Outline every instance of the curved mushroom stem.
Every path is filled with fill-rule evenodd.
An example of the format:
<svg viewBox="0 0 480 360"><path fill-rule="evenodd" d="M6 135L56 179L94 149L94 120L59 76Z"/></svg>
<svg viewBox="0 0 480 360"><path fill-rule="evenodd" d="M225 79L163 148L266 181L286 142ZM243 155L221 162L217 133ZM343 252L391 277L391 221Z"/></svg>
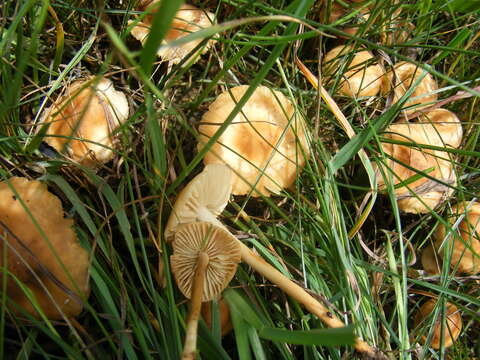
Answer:
<svg viewBox="0 0 480 360"><path fill-rule="evenodd" d="M197 337L198 321L200 316L202 300L205 275L206 270L209 263L209 256L204 252L200 252L197 261L197 267L195 273L194 283L193 281L190 309L187 324L186 334L183 352L182 355L182 360L194 360L196 355L197 346Z"/></svg>
<svg viewBox="0 0 480 360"><path fill-rule="evenodd" d="M274 268L262 258L256 254L245 245L239 241L241 250L242 261L248 264L258 272L281 289L290 296L305 306L308 311L319 317L321 321L331 328L345 327L344 323L339 319L323 305L317 300L306 292L303 288L296 284ZM354 346L357 351L364 354L373 359L383 359L383 355L369 345L369 344L357 337Z"/></svg>

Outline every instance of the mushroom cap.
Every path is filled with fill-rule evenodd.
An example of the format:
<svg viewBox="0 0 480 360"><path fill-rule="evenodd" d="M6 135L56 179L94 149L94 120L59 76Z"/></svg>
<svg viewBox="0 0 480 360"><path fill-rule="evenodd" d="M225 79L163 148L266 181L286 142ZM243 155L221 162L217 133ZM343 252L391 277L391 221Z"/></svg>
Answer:
<svg viewBox="0 0 480 360"><path fill-rule="evenodd" d="M423 74L425 71L414 64L406 62L399 62L386 74L388 81L393 86L393 103L398 102L404 95L410 87L414 85ZM410 109L404 110L407 115L429 106L433 104L437 99L437 94L433 93L438 87L436 82L431 74L427 73L412 92L411 97L412 99L406 101L403 106ZM421 96L421 98L413 99L413 98Z"/></svg>
<svg viewBox="0 0 480 360"><path fill-rule="evenodd" d="M170 258L172 272L176 280L178 287L185 297L190 298L192 289L194 276L197 264L197 260L199 253L203 252L207 254L209 259L205 274L205 278L202 298L202 302L214 300L224 290L235 274L238 264L241 260L241 251L237 239L227 231L217 226L207 222L197 222L195 223L185 224L181 225L175 233L175 239L172 244L174 253Z"/></svg>
<svg viewBox="0 0 480 360"><path fill-rule="evenodd" d="M440 256L436 254L436 252L432 245L428 245L423 251L421 256L421 260L422 266L425 272L430 275L436 275L440 274L441 269L442 265Z"/></svg>
<svg viewBox="0 0 480 360"><path fill-rule="evenodd" d="M213 25L214 14L210 12L200 9L192 5L186 4L182 4L178 10L173 20L170 28L161 44L166 45L172 42L193 33L209 27ZM180 62L204 40L202 39L197 39L181 45L162 47L157 51L157 55L164 60L175 64ZM142 21L132 28L131 34L144 45L147 39L156 9L152 13L145 16ZM206 52L215 41L209 40L205 46L193 55L191 58L197 58L197 54L202 54ZM140 10L142 11L150 9L154 6L158 6L161 0L155 0L141 6Z"/></svg>
<svg viewBox="0 0 480 360"><path fill-rule="evenodd" d="M86 166L93 166L110 161L114 156L114 139L111 133L128 119L129 108L127 98L122 92L115 90L113 84L109 79L103 78L99 80L97 86L91 77L85 80L78 80L65 88L64 95L57 98L50 108L46 109L40 120L38 131L45 123L50 125L43 140L60 152L64 151L74 160Z"/></svg>
<svg viewBox="0 0 480 360"><path fill-rule="evenodd" d="M457 307L451 303L446 303L445 317L446 317L445 325L443 333L444 342L444 346L447 347L451 346L456 340L460 334L463 326L461 314ZM414 323L416 328L423 325L424 321L428 321L429 316L433 312L437 302L436 299L431 299L421 306L415 317ZM433 335L431 339L430 346L434 349L439 349L441 345L442 333L441 319L440 317L435 322L433 326ZM428 337L422 335L421 340L424 344Z"/></svg>
<svg viewBox="0 0 480 360"><path fill-rule="evenodd" d="M212 146L206 154L204 160L205 164L218 163L227 164L233 171L233 195L244 195L250 192L253 185L256 191L251 192L253 197L262 195L268 196L272 193L279 193L282 189L290 186L296 178L297 174L303 167L309 154L309 146L305 132L303 119L291 103L282 93L260 86L254 92L250 98L216 142ZM200 137L198 147L200 151L223 123L247 90L249 86L239 86L230 89L218 96L216 100L210 105L208 112L203 115L202 122L199 128Z"/></svg>
<svg viewBox="0 0 480 360"><path fill-rule="evenodd" d="M82 299L89 295L89 257L87 251L80 246L73 228L73 220L65 218L60 200L48 191L46 186L38 181L14 177L0 183L0 218L3 241L9 244L0 248L0 267L8 269L7 293L11 301L35 317L40 316L22 289L13 278L13 275L28 288L32 293L46 317L50 319L62 319L62 312L67 316L77 316L82 310ZM20 313L15 305L9 306L14 313ZM45 236L44 238L32 220L32 216ZM28 209L29 213L22 206L20 198ZM15 192L11 190L10 186L14 188Z"/></svg>
<svg viewBox="0 0 480 360"><path fill-rule="evenodd" d="M342 95L353 97L375 96L381 91L384 74L382 67L375 62L375 58L369 51L365 50L357 51L351 46L340 45L329 51L325 56L323 62L324 73L329 76L334 76L340 68L342 61L350 61L347 70L344 74L344 81L340 84L339 91ZM348 55L355 51L353 56L349 59Z"/></svg>
<svg viewBox="0 0 480 360"><path fill-rule="evenodd" d="M432 144L437 146L457 148L460 146L462 140L463 132L462 126L460 121L456 114L446 109L439 108L425 113L420 117L420 121L431 124L435 128L436 132L431 134L430 140Z"/></svg>
<svg viewBox="0 0 480 360"><path fill-rule="evenodd" d="M221 213L228 203L232 190L232 172L227 166L220 164L210 164L205 166L204 170L189 182L185 188L178 195L165 229L165 239L169 241L173 240L173 236L177 228L181 224L202 221L209 221L209 218L215 218Z"/></svg>
<svg viewBox="0 0 480 360"><path fill-rule="evenodd" d="M436 179L453 186L456 184L456 177L449 154L445 151L416 148L411 146L388 143L382 143L382 150L392 158L385 159L384 171L387 175L391 174L394 185L410 179L421 171ZM438 115L445 113L435 111L427 113L422 123L398 123L390 125L385 131L384 137L398 141L421 145L428 145L443 147L450 141L455 145L460 144L462 131L460 121L456 122L454 118L449 117L448 124L439 124ZM414 213L425 213L436 207L442 200L451 195L454 189L425 177L421 177L404 186L398 187L395 191L400 209L405 212ZM385 187L385 180L377 170L377 181L381 189ZM401 163L411 166L415 170L411 170ZM418 197L422 199L425 205L420 201ZM451 125L449 119L453 120Z"/></svg>
<svg viewBox="0 0 480 360"><path fill-rule="evenodd" d="M225 300L221 299L218 302L219 311L220 315L220 321L221 335L223 336L229 333L233 328L230 312L229 306ZM211 328L212 326L212 302L206 302L202 304L202 308L201 312L204 320L208 327Z"/></svg>
<svg viewBox="0 0 480 360"><path fill-rule="evenodd" d="M468 274L476 274L480 273L480 202L475 202L468 208L470 202L461 202L452 207L452 212L453 216L449 218L449 223L453 225L461 215L465 214L465 216L458 226L457 230L453 231L447 240L449 244L443 244L447 234L445 226L440 223L434 235L435 239L435 246L438 250L440 255L443 257L446 249L453 240L453 248L451 252L451 258L450 265L453 269L458 266L458 272Z"/></svg>

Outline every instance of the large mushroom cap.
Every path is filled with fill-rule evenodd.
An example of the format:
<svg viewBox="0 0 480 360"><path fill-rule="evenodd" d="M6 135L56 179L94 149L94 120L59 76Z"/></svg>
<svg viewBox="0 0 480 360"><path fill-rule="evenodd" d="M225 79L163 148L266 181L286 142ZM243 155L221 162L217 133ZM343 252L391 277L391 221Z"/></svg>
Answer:
<svg viewBox="0 0 480 360"><path fill-rule="evenodd" d="M382 86L382 81L384 76L384 72L381 66L376 63L373 55L368 50L362 50L355 52L354 47L341 45L329 51L325 56L323 62L323 67L324 71L327 76L334 76L340 69L342 65L342 61L349 61L347 69L344 74L344 81L340 84L339 91L342 95L353 97L375 96L379 93Z"/></svg>
<svg viewBox="0 0 480 360"><path fill-rule="evenodd" d="M236 238L227 231L219 227L207 222L196 222L198 223L185 224L181 226L175 234L175 239L172 244L174 252L171 258L171 264L172 270L179 288L186 298L190 298L192 291L193 281L198 259L199 253L207 253L209 262L206 269L202 300L203 302L215 299L225 288L234 276L238 264L241 260L241 256L240 247Z"/></svg>
<svg viewBox="0 0 480 360"><path fill-rule="evenodd" d="M213 25L214 14L210 12L200 9L192 5L184 4L179 8L168 32L161 44L170 46L161 47L157 52L157 55L167 62L178 63L196 48L204 39L194 40L181 45L173 46L168 44L172 42L193 33L209 27ZM143 43L144 45L148 37L153 18L161 0L154 0L141 6L140 11L146 10L152 12L143 18L131 31L132 36ZM196 57L200 53L205 53L213 43L213 40L209 40L206 45L191 57Z"/></svg>
<svg viewBox="0 0 480 360"><path fill-rule="evenodd" d="M34 316L40 317L25 293L13 278L13 275L32 292L42 311L49 319L61 319L63 315L70 316L78 315L82 309L82 301L89 293L89 261L87 251L81 247L72 228L74 221L65 218L60 200L48 191L45 185L37 181L15 177L0 183L0 219L3 244L0 249L0 267L8 269L7 293L13 304L8 308L19 313L17 305ZM28 213L23 206L27 207Z"/></svg>
<svg viewBox="0 0 480 360"><path fill-rule="evenodd" d="M403 212L418 213L424 213L435 207L453 192L452 188L443 184L449 184L453 187L456 183L456 178L450 154L444 151L421 148L414 145L426 145L444 147L449 143L460 145L462 131L460 123L456 117L450 112L439 112L435 111L426 114L421 123L398 123L390 125L385 131L384 137L396 141L412 143L412 146L389 143L382 143L382 149L389 158L385 159L384 171L386 175L390 176L394 185L407 182L406 186L400 186L395 189L399 207ZM378 171L377 181L381 189L385 187L385 180ZM424 176L414 179L420 172L424 172L431 177L440 181L440 183ZM438 115L448 115L447 119Z"/></svg>
<svg viewBox="0 0 480 360"><path fill-rule="evenodd" d="M233 188L233 195L244 195L250 192L253 186L256 191L252 191L252 196L269 195L273 193L279 193L282 189L290 186L294 181L300 169L304 166L306 159L309 155L309 147L305 132L303 119L295 110L293 105L282 93L260 86L255 91L239 113L209 150L204 159L205 164L220 163L228 165L234 171ZM210 106L208 112L204 114L201 125L199 126L200 138L198 149L202 149L223 123L247 90L249 86L239 86L230 89L219 96Z"/></svg>
<svg viewBox="0 0 480 360"><path fill-rule="evenodd" d="M201 221L207 221L214 222L214 220L223 210L227 204L232 191L232 172L227 166L220 164L210 164L205 167L203 171L192 180L188 184L178 195L165 229L165 237L167 241L171 240L177 228L180 224Z"/></svg>
<svg viewBox="0 0 480 360"><path fill-rule="evenodd" d="M113 158L114 139L111 133L128 119L129 108L127 98L122 92L115 90L113 84L109 79L103 78L96 83L93 79L77 80L69 86L65 88L64 95L58 98L51 107L45 110L39 124L38 129L49 123L44 140L59 152L65 151L72 159L86 166L94 166L100 163L105 163Z"/></svg>
<svg viewBox="0 0 480 360"><path fill-rule="evenodd" d="M444 346L448 347L453 344L460 334L463 326L462 322L461 313L455 305L451 303L446 303L445 316L446 318L445 325L442 333L441 317L433 324L433 333L430 344L433 349L439 349L443 338ZM436 299L431 299L421 306L415 317L415 327L425 326L428 322L426 323L433 312L437 302ZM427 340L427 336L422 336L421 340L424 344Z"/></svg>
<svg viewBox="0 0 480 360"><path fill-rule="evenodd" d="M412 86L416 86L411 95L411 99L406 101L402 107L411 109L404 110L406 114L411 114L434 103L437 99L437 94L433 92L438 88L436 81L428 72L417 85L416 83L423 75L425 71L414 64L406 62L398 62L391 70L387 72L387 77L390 84L393 85L393 102L395 103L399 101ZM417 99L412 99L417 97Z"/></svg>
<svg viewBox="0 0 480 360"><path fill-rule="evenodd" d="M449 223L453 225L461 215L465 215L458 225L458 229L453 231L447 239L447 233L445 226L440 223L435 234L435 247L439 250L439 254L443 257L447 248L453 243L451 254L450 267L455 268L458 266L459 273L476 274L480 273L480 203L476 202L471 204L468 202L462 202L452 207L452 212L453 216L449 219ZM443 244L446 239L447 243Z"/></svg>

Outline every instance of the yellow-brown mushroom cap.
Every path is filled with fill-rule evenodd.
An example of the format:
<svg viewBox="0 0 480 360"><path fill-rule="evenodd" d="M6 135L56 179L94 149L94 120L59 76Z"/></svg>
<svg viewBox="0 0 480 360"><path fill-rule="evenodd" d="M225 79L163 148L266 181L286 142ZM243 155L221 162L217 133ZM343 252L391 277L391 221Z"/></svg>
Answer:
<svg viewBox="0 0 480 360"><path fill-rule="evenodd" d="M46 142L60 152L64 151L75 161L87 166L95 166L101 163L105 163L112 159L114 155L113 149L115 142L112 132L128 119L129 108L126 96L122 92L115 90L112 82L104 77L97 82L91 78L84 80L79 80L66 87L63 95L56 99L52 106L44 111L40 120L37 130L48 124L48 129L44 138Z"/></svg>
<svg viewBox="0 0 480 360"><path fill-rule="evenodd" d="M209 259L205 274L205 278L203 290L202 301L210 301L216 298L227 286L235 274L238 264L241 260L241 254L240 247L236 238L227 231L217 226L207 222L196 222L198 223L185 224L181 225L175 235L175 239L172 243L174 252L170 259L172 272L175 277L178 287L185 297L190 298L191 294L198 256L202 252L207 254Z"/></svg>
<svg viewBox="0 0 480 360"><path fill-rule="evenodd" d="M190 34L212 26L214 23L214 14L203 10L189 4L182 4L177 12L168 32L162 42L162 47L157 51L157 55L167 62L178 63L198 46L204 39L199 39L175 46L169 45L169 43L182 38ZM154 15L160 4L160 0L154 0L145 5L141 6L140 11L146 10L150 12L137 25L132 28L131 34L144 45L148 37ZM196 57L200 53L205 53L213 43L213 40L209 40L205 46L191 57ZM134 23L129 20L129 24Z"/></svg>
<svg viewBox="0 0 480 360"><path fill-rule="evenodd" d="M428 245L423 251L421 256L421 260L422 266L425 272L429 275L439 275L441 270L442 264L440 256L436 252L433 245Z"/></svg>
<svg viewBox="0 0 480 360"><path fill-rule="evenodd" d="M480 203L476 202L471 204L468 202L462 202L452 207L452 215L449 219L449 224L454 225L460 216L465 215L458 225L457 230L453 230L447 239L447 232L445 226L442 224L439 225L435 233L435 247L443 258L448 248L453 243L453 247L451 251L450 267L457 268L460 273L472 274L476 274L480 273Z"/></svg>
<svg viewBox="0 0 480 360"><path fill-rule="evenodd" d="M384 76L384 71L382 67L376 63L373 55L368 50L362 50L356 51L353 47L349 46L340 45L329 51L325 56L322 65L325 76L334 77L341 68L343 62L349 62L343 76L344 80L340 83L339 91L343 96L355 97L376 96L380 91L382 87L382 83Z"/></svg>
<svg viewBox="0 0 480 360"><path fill-rule="evenodd" d="M405 110L405 114L410 114L428 106L433 105L437 98L437 94L435 92L438 87L436 81L429 72L424 75L424 70L414 64L406 62L400 62L387 72L387 79L393 89L393 102L395 103L399 101L412 86L416 85L409 99L403 104L403 108L410 108ZM418 80L420 83L416 84Z"/></svg>
<svg viewBox="0 0 480 360"><path fill-rule="evenodd" d="M216 163L225 164L231 168L234 174L233 185L233 194L238 195L248 194L255 187L252 196L269 195L273 193L278 193L292 184L303 167L310 152L302 118L291 103L282 93L260 86L254 92L240 112L208 151L204 159L205 164ZM230 89L220 95L210 106L208 112L204 114L199 130L200 136L198 148L200 151L224 122L247 90L249 86L239 86Z"/></svg>
<svg viewBox="0 0 480 360"><path fill-rule="evenodd" d="M453 304L446 302L445 317L446 318L442 336L441 318L440 317L435 322L433 326L433 334L431 338L430 346L434 349L440 349L442 338L443 336L444 346L447 347L451 346L456 340L460 334L463 326L461 314L457 307ZM437 302L436 299L431 299L421 306L415 317L415 327L419 328L423 326L429 326L430 322L429 317L433 312ZM428 336L422 335L421 340L424 344L426 341Z"/></svg>
<svg viewBox="0 0 480 360"><path fill-rule="evenodd" d="M204 170L193 179L186 186L177 197L165 229L165 240L171 241L178 226L182 224L203 221L215 222L217 216L223 211L229 200L232 190L232 172L228 167L222 164L210 164L205 166Z"/></svg>
<svg viewBox="0 0 480 360"><path fill-rule="evenodd" d="M449 141L454 145L460 144L462 131L461 124L456 117L449 117L446 123L438 123L438 113L445 114L436 110L426 114L421 123L396 123L387 127L383 136L394 141L412 143L412 145L405 145L382 142L382 150L388 156L383 167L386 176L390 176L394 185L404 182L409 182L404 186L398 187L395 191L400 209L405 212L416 213L424 213L435 207L453 192L452 186L456 185L456 178L452 163L451 155L444 151L416 147L416 145L427 145L439 147L445 147ZM380 189L385 188L385 180L378 170L377 179ZM422 175L417 179L412 177L418 176L419 172L424 172L435 180ZM448 115L454 114L448 111Z"/></svg>
<svg viewBox="0 0 480 360"><path fill-rule="evenodd" d="M60 200L48 191L45 185L37 181L14 177L6 181L0 183L0 216L3 245L0 250L0 267L8 269L7 294L12 303L9 307L14 313L20 313L16 304L35 317L40 316L22 289L13 278L13 275L31 291L44 314L51 319L61 319L63 314L67 316L76 316L82 311L82 300L89 295L89 261L87 251L80 246L73 228L73 220L65 218ZM28 210L28 213L22 205L22 201ZM37 228L32 218L39 224Z"/></svg>

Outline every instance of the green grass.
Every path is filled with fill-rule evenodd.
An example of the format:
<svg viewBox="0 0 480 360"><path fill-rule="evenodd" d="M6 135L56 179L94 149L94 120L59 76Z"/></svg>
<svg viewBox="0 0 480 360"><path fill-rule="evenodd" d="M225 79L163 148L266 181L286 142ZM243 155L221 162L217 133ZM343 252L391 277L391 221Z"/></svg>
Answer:
<svg viewBox="0 0 480 360"><path fill-rule="evenodd" d="M0 320L0 358L178 359L182 348L187 305L166 266L166 288L159 286L158 264L159 256L167 262L171 249L162 241L164 228L177 194L190 179L201 171L204 151L196 152L197 129L202 115L216 96L229 87L247 83L251 87L228 118L230 122L257 86L263 85L282 91L306 118L313 154L292 188L273 198L234 197L220 219L280 271L328 301L347 324L353 325L356 333L394 359L442 358L471 359L480 356L480 294L477 277L453 276L445 270L439 278L425 277L418 258L449 204L419 217L400 213L393 199L393 188L379 196L360 230L352 237L348 235L358 222L362 203L370 187L365 167L383 158L379 148L381 130L397 118L398 108L387 109L385 99L378 97L368 102L334 95L335 86L326 86L358 136L350 140L317 91L305 79L293 61L297 44L299 58L317 75L322 54L339 42L333 36L342 35L342 26L352 25L358 17L354 12L328 26L319 17L319 3L312 0L197 0L190 2L214 13L221 26L214 28L216 44L197 64L185 68L159 63L153 55L180 0L169 0L155 19L156 35L143 48L129 33L127 21L134 19L134 2L78 0L5 0L0 7L0 177L25 176L45 181L53 193L60 197L67 215L74 217L79 240L92 253L91 294L84 312L74 321L50 322L15 318L5 306L7 294L3 293ZM348 41L383 55L385 62L412 61L428 68L440 84L440 100L464 90L473 95L445 106L459 115L465 132L461 148L450 152L456 156L457 183L454 198L470 200L480 192L479 161L478 92L472 90L480 79L479 3L467 6L461 1L411 1L399 3L370 0L371 16ZM234 332L220 339L217 318L211 331L201 322L199 348L203 359L336 359L357 357L350 346L313 346L332 338L309 331L323 328L321 322L244 264L240 266L225 296L232 309ZM86 74L106 74L128 95L132 115L117 133L121 143L116 159L95 172L72 163L59 156L46 154L40 138L31 127L65 84ZM431 329L428 325L414 333L413 318L424 297L421 291L436 294L462 308L465 329L454 347L436 352L416 340ZM416 24L408 40L391 47L380 44L381 35L398 7L401 19ZM356 156L362 147L369 154L366 160ZM288 16L297 20L276 17L265 21L264 16ZM338 83L343 73L334 75Z"/></svg>

